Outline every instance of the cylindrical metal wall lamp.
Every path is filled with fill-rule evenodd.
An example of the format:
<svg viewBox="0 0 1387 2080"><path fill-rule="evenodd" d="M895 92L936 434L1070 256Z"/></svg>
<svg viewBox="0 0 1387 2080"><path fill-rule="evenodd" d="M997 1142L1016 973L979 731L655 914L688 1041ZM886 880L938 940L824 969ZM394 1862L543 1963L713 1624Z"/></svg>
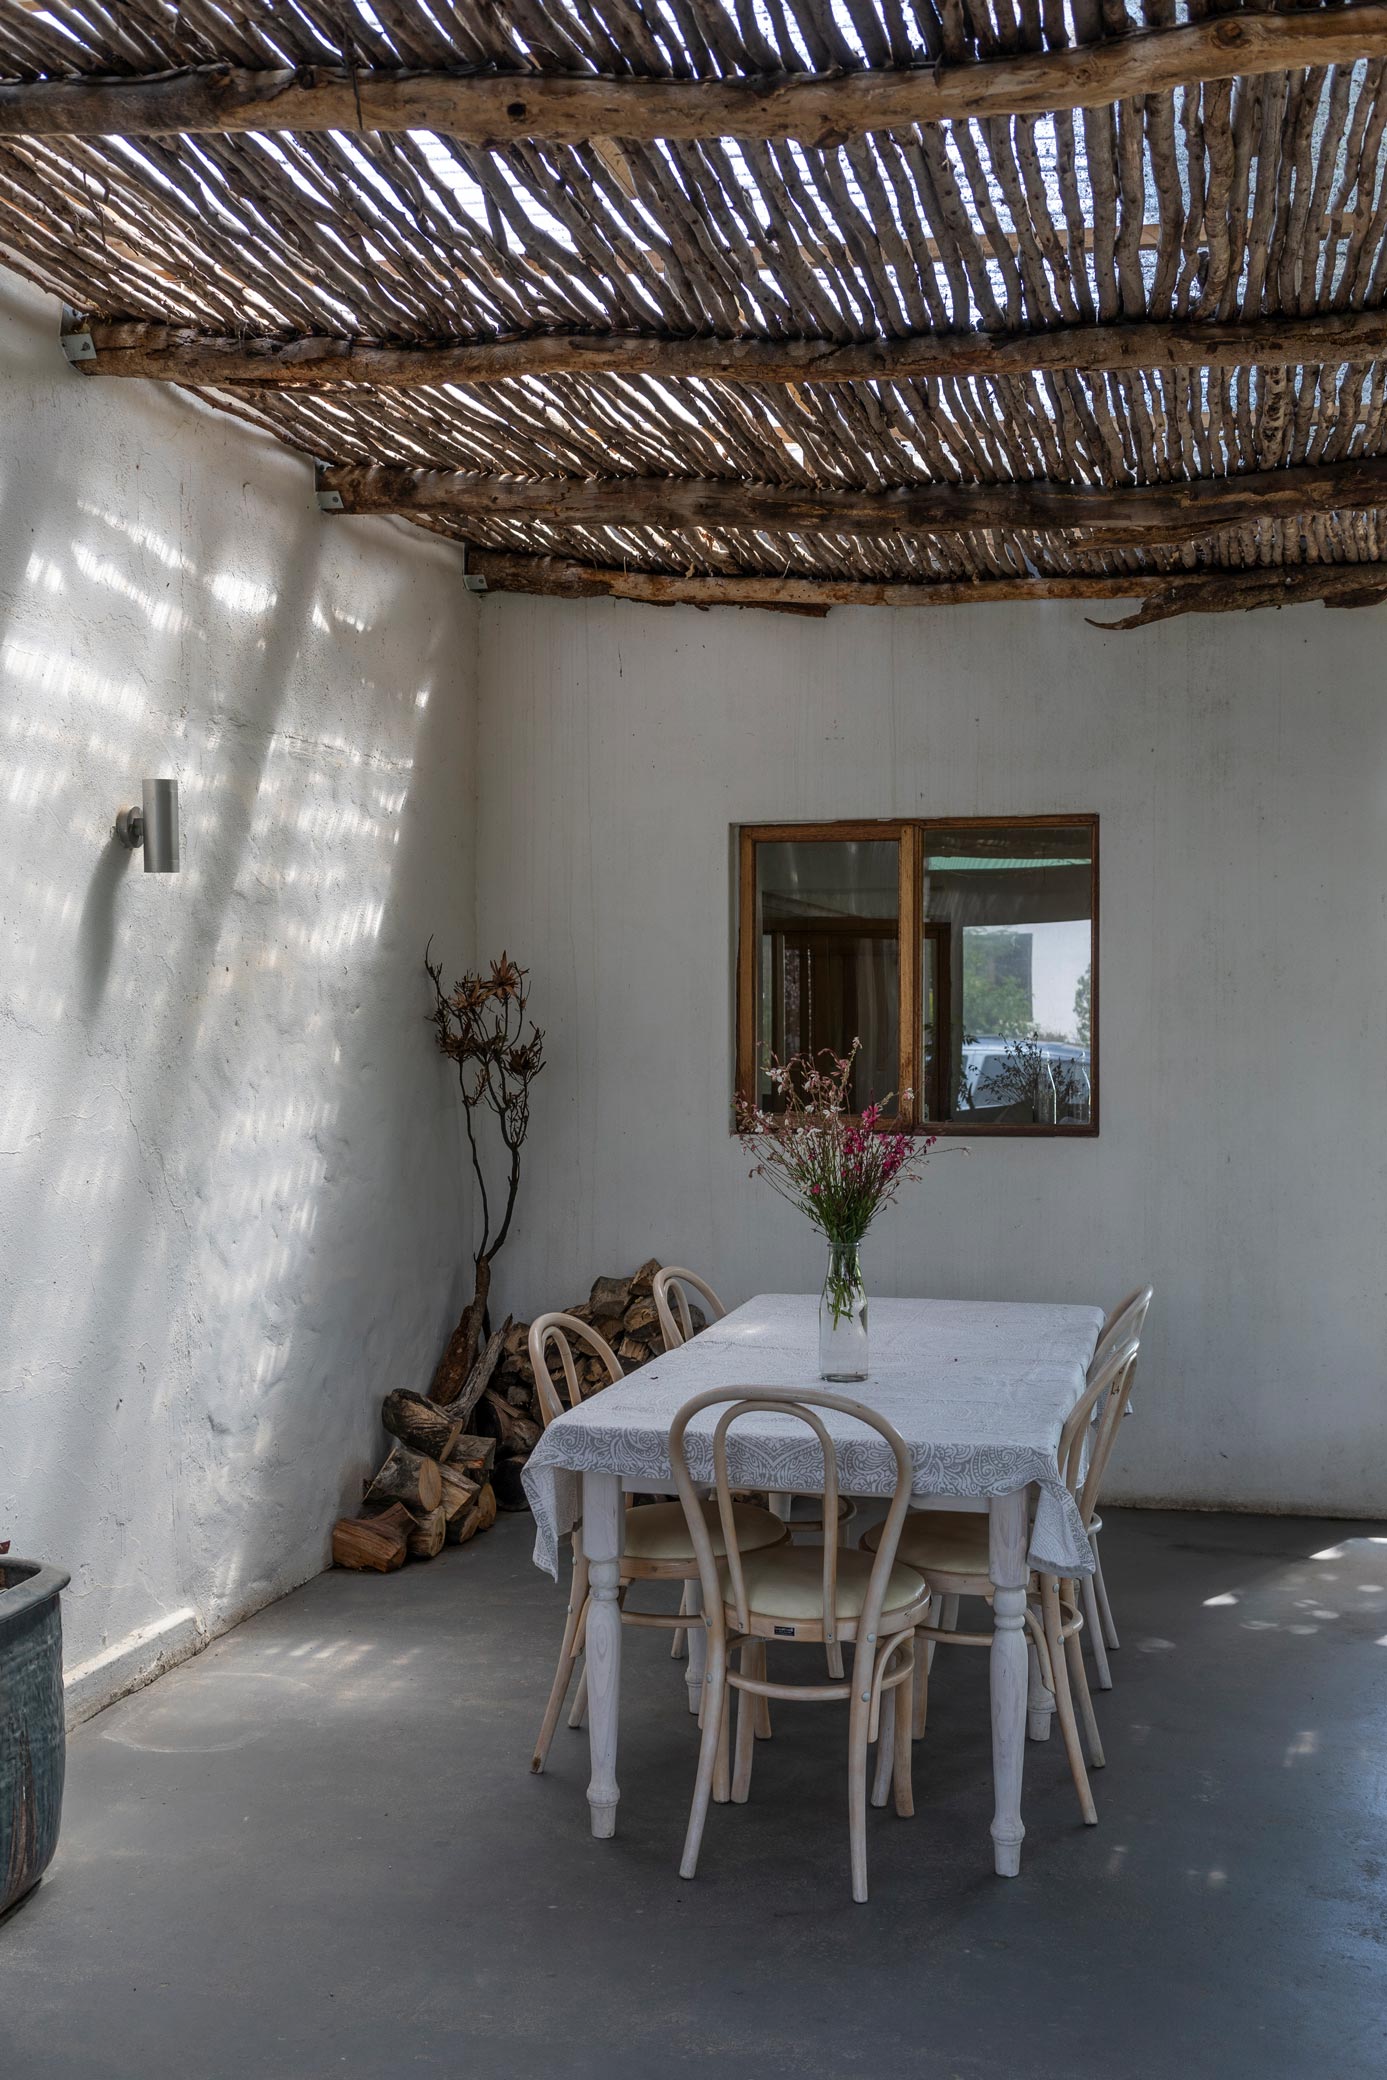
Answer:
<svg viewBox="0 0 1387 2080"><path fill-rule="evenodd" d="M176 873L180 867L178 804L178 782L172 778L145 778L142 785L143 807L132 807L121 812L116 819L116 834L121 843L132 849L143 845L145 872Z"/></svg>

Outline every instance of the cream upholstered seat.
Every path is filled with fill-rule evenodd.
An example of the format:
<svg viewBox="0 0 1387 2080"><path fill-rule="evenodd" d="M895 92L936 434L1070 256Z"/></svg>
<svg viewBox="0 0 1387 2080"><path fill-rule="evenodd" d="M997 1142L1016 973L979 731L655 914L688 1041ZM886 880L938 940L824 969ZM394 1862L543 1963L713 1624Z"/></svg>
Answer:
<svg viewBox="0 0 1387 2080"><path fill-rule="evenodd" d="M658 1563L683 1562L692 1570L696 1564L688 1523L681 1503L672 1502L632 1508L625 1515L623 1531L623 1561L635 1559ZM733 1503L737 1544L744 1553L783 1543L786 1531L781 1521L756 1504ZM721 1559L727 1552L716 1505L711 1499L703 1504L715 1554Z"/></svg>
<svg viewBox="0 0 1387 2080"><path fill-rule="evenodd" d="M628 1610L625 1592L637 1580L698 1581L699 1566L683 1503L659 1503L625 1510L620 1578L622 1624L683 1632L687 1615ZM528 1353L545 1426L562 1413L562 1402L549 1370L549 1347L558 1354L570 1408L578 1405L582 1397L572 1346L577 1343L599 1359L612 1384L623 1378L622 1368L612 1349L595 1329L573 1316L555 1311L535 1319L528 1334ZM588 1567L578 1526L572 1535L573 1561L569 1601L559 1660L531 1764L532 1772L542 1772L564 1702L585 1645L588 1610ZM766 1508L750 1503L735 1505L736 1541L750 1551L788 1541L786 1526ZM569 1723L575 1727L581 1724L586 1705L587 1677L583 1670ZM726 1551L715 1505L709 1504L709 1528L719 1559ZM769 1734L768 1708L761 1704L761 1732Z"/></svg>
<svg viewBox="0 0 1387 2080"><path fill-rule="evenodd" d="M739 1537L747 1608L752 1617L771 1617L785 1621L822 1623L824 1596L823 1554L820 1549L788 1545L749 1554ZM836 1610L841 1619L856 1620L861 1616L871 1580L872 1562L865 1553L843 1550L837 1563ZM882 1598L881 1618L884 1625L920 1604L928 1592L923 1577L907 1564L891 1566ZM725 1605L736 1601L731 1571L724 1561L718 1575Z"/></svg>
<svg viewBox="0 0 1387 2080"><path fill-rule="evenodd" d="M774 1386L710 1389L683 1404L669 1431L669 1459L697 1559L707 1639L707 1661L698 1769L680 1873L695 1876L710 1796L744 1803L749 1793L757 1719L769 1697L798 1702L847 1701L850 1850L853 1899L866 1901L866 1755L872 1739L889 1748L897 1814L912 1814L910 1720L915 1631L929 1613L930 1591L922 1575L896 1561L896 1541L907 1510L912 1480L911 1456L897 1431L874 1410L839 1395ZM836 1445L818 1411L838 1411L883 1439L896 1465L894 1492L875 1559L845 1550L829 1539L816 1549L786 1545L747 1551L741 1543L729 1483L728 1428L743 1416L768 1413L791 1418L811 1430L822 1455L824 1520L832 1523L839 1501ZM835 1653L842 1641L855 1644L850 1678L839 1663L826 1683L787 1683L770 1678L766 1645L822 1645ZM690 1419L716 1404L722 1407L712 1438L715 1501L726 1553L718 1555L711 1535L709 1505L694 1482L684 1448ZM729 1692L739 1690L735 1764L729 1776Z"/></svg>
<svg viewBox="0 0 1387 2080"><path fill-rule="evenodd" d="M931 1570L971 1576L986 1576L989 1564L989 1515L972 1511L922 1510L908 1515L898 1544L898 1559L923 1572ZM864 1535L862 1545L868 1552L875 1551L879 1531L873 1528Z"/></svg>

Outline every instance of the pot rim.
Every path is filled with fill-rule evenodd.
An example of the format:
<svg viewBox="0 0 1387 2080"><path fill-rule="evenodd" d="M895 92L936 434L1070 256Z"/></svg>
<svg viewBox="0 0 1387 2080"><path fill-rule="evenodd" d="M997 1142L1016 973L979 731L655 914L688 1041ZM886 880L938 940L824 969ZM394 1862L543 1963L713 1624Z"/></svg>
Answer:
<svg viewBox="0 0 1387 2080"><path fill-rule="evenodd" d="M21 1578L0 1589L0 1637L16 1623L26 1617L37 1607L56 1598L70 1583L71 1576L62 1569L7 1554L0 1556L0 1573L19 1573Z"/></svg>

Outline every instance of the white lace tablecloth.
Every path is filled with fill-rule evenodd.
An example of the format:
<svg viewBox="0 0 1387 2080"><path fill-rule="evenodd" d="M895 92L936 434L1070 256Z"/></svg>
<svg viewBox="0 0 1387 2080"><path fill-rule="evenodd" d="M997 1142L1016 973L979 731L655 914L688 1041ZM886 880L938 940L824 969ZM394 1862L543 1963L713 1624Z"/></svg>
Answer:
<svg viewBox="0 0 1387 2080"><path fill-rule="evenodd" d="M1094 1564L1078 1513L1058 1472L1057 1450L1063 1422L1079 1397L1104 1315L1095 1307L1027 1303L872 1299L869 1310L869 1376L864 1383L825 1389L863 1402L893 1423L911 1451L916 1495L991 1496L1036 1483L1039 1489L1030 1553L1033 1567L1067 1576L1090 1573ZM660 1492L672 1490L667 1445L669 1424L684 1401L711 1387L743 1391L766 1385L818 1389L817 1296L764 1294L738 1308L677 1351L657 1358L551 1423L527 1464L523 1483L536 1520L535 1563L557 1577L559 1541L579 1520L583 1472L612 1472ZM747 1415L729 1433L729 1472L734 1487L755 1491L821 1492L823 1477L820 1451L808 1428L786 1415ZM824 1417L838 1453L841 1490L859 1496L885 1495L894 1488L896 1464L883 1439L855 1420L832 1412ZM721 1410L714 1405L693 1422L685 1438L695 1480L712 1482L711 1435Z"/></svg>

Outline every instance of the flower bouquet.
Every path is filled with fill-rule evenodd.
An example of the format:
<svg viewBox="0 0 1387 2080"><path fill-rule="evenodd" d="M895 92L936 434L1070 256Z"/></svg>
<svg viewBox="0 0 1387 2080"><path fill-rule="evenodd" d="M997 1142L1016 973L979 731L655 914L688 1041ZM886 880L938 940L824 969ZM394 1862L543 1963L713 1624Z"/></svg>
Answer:
<svg viewBox="0 0 1387 2080"><path fill-rule="evenodd" d="M821 1376L830 1381L857 1381L867 1377L867 1303L860 1265L860 1244L880 1209L894 1200L904 1182L916 1180L935 1137L921 1139L883 1124L883 1106L874 1102L854 1116L848 1095L860 1042L856 1041L846 1059L826 1050L815 1056L799 1055L782 1064L772 1057L767 1072L784 1109L771 1113L742 1096L737 1101L737 1129L756 1157L751 1176L760 1176L820 1229L828 1243L829 1259L819 1310Z"/></svg>

